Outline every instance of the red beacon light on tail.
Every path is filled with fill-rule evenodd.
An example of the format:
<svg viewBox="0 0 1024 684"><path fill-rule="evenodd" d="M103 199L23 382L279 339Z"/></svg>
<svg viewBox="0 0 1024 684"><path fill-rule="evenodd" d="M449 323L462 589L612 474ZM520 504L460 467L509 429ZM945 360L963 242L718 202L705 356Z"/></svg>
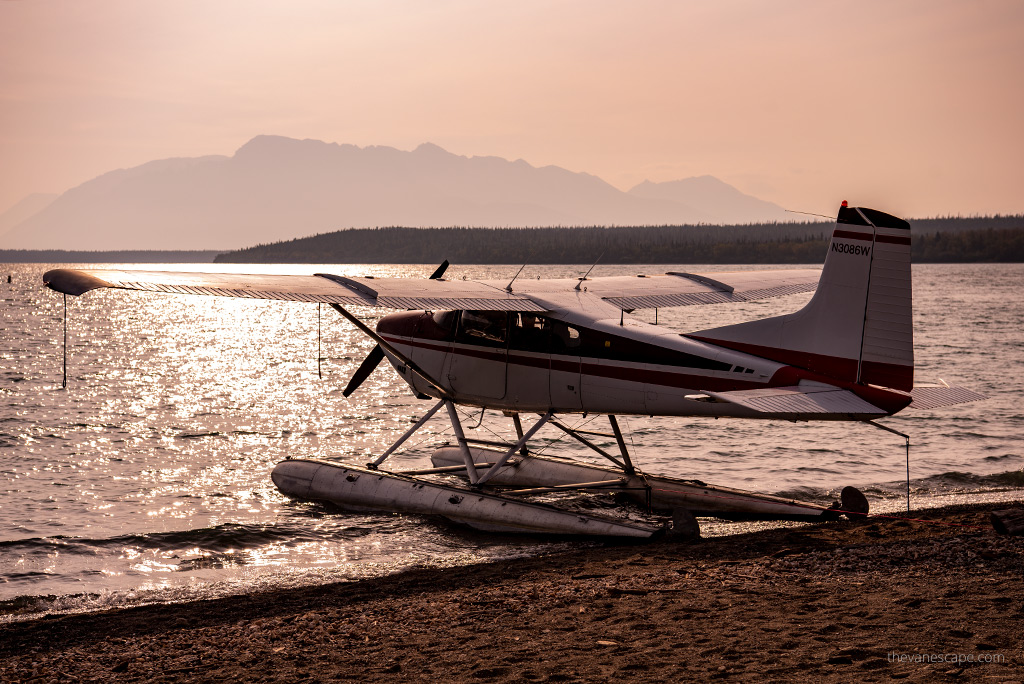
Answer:
<svg viewBox="0 0 1024 684"><path fill-rule="evenodd" d="M841 204L841 207L846 208L848 208L848 202L845 200L843 200Z"/></svg>

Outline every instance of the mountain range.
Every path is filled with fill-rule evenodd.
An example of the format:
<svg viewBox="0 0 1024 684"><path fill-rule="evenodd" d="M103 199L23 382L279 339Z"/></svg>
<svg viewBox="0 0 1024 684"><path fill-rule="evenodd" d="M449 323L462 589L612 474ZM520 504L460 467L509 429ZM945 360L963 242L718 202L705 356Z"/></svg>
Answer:
<svg viewBox="0 0 1024 684"><path fill-rule="evenodd" d="M555 166L535 167L522 160L511 161L498 157L458 156L428 142L409 152L383 146L362 147L274 136L256 136L231 155L163 159L101 175L58 196L33 195L0 216L0 248L103 250L146 249L234 249L353 227L398 226L431 227L454 226L527 227L531 226L733 224L794 220L781 207L743 193L714 177L704 176L662 183L643 182L625 193L592 174L574 172Z"/></svg>

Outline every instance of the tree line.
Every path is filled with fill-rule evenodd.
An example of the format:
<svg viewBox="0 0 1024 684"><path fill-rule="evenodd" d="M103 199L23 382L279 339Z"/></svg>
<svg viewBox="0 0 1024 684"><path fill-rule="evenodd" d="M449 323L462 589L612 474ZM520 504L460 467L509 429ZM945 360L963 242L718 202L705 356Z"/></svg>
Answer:
<svg viewBox="0 0 1024 684"><path fill-rule="evenodd" d="M472 228L458 227L425 229L401 227L344 230L239 250L218 255L214 261L222 263L433 263L447 259L455 263L496 264L519 263L543 264L590 263L599 260L605 264L702 263L822 263L834 223L816 223L776 223L723 226L564 227L546 228ZM915 262L1024 262L1024 215L961 218L951 217L912 221L912 257Z"/></svg>

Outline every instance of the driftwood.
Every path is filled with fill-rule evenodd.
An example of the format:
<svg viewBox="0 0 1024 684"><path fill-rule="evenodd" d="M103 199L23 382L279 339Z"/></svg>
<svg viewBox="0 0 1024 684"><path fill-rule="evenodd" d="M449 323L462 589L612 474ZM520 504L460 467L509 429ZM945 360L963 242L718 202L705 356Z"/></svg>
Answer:
<svg viewBox="0 0 1024 684"><path fill-rule="evenodd" d="M993 526L996 531L1001 534L1020 536L1024 536L1024 509L1008 509L1010 510L994 511L990 514L990 519Z"/></svg>

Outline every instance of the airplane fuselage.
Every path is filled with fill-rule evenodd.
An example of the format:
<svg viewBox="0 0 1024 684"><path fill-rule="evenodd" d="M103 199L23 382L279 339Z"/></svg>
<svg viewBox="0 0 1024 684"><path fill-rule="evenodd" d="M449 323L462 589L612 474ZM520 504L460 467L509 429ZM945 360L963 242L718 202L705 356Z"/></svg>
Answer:
<svg viewBox="0 0 1024 684"><path fill-rule="evenodd" d="M509 411L687 416L764 417L735 404L715 402L706 393L794 386L806 382L851 386L810 371L694 339L662 327L620 316L587 320L585 325L565 315L515 312L438 311L411 311L384 316L376 331L441 385L459 403ZM402 361L389 356L392 364L417 393L438 397L438 391L409 370ZM859 386L855 391L894 413L906 404L884 406L874 388Z"/></svg>

